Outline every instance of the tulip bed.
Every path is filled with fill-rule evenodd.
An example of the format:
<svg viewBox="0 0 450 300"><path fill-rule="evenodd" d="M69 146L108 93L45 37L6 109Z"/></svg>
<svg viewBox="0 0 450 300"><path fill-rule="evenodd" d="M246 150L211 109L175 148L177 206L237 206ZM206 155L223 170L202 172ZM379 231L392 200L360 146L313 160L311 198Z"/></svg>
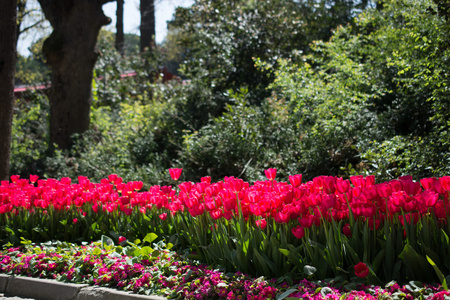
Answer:
<svg viewBox="0 0 450 300"><path fill-rule="evenodd" d="M347 282L298 280L290 283L274 279L268 280L263 277L253 278L239 272L230 274L187 260L176 253L165 248L163 243L154 244L153 248L146 246L141 247L132 243L127 246L115 246L111 239L103 236L102 241L77 245L64 242L50 242L34 245L28 241L24 241L24 246L8 248L0 253L0 273L54 279L65 282L111 287L142 294L157 294L172 299L287 299L305 299L309 300L330 299L366 300L379 299L419 299L438 300L450 295L450 293L439 287L412 282L402 287L392 282L383 288L361 284L357 285ZM147 236L143 242L151 242L154 237Z"/></svg>
<svg viewBox="0 0 450 300"><path fill-rule="evenodd" d="M234 177L226 177L223 181L212 183L210 177L203 177L199 183L178 182L182 169L170 169L169 173L174 181L174 186L153 186L143 191L143 182L123 182L115 173L99 183L92 183L88 178L80 176L77 183L72 184L69 178L39 180L35 175L26 180L14 175L10 181L2 181L0 188L0 243L14 245L27 240L38 242L57 240L77 243L99 240L105 233L118 242L121 236L133 241L153 233L158 240L175 246L178 251L187 250L192 258L214 267L220 267L231 272L237 271L256 276L276 277L292 286L296 280L316 281L331 278L338 282L346 282L383 285L394 280L404 285L413 281L440 282L445 290L447 279L444 274L450 274L450 222L449 215L450 175L439 178L423 178L417 182L408 176L376 185L374 176L354 176L347 180L331 176L321 176L303 184L301 175L289 176L289 182L277 182L275 169L265 170L267 180L250 184Z"/></svg>

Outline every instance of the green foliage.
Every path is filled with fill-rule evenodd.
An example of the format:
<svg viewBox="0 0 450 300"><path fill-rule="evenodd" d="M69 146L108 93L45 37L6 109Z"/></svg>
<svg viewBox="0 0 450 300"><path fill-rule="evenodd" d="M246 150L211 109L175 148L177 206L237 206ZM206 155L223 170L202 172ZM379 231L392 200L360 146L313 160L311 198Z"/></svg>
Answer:
<svg viewBox="0 0 450 300"><path fill-rule="evenodd" d="M284 178L296 168L295 160L297 141L295 129L290 123L288 110L285 106L285 103L274 98L269 98L260 106L252 106L248 104L247 99L248 95L246 90L241 90L240 93L230 95L236 104L227 106L227 111L208 125L199 130L184 136L183 149L180 153L180 162L184 169L185 175L190 180L198 179L199 176L208 175L218 180L226 176L234 176L243 178L247 180L258 180L263 178L261 170L270 167L278 168L280 178Z"/></svg>
<svg viewBox="0 0 450 300"><path fill-rule="evenodd" d="M275 73L276 78L271 87L277 91L279 96L287 99L293 110L299 132L302 137L299 163L306 171L307 177L323 174L341 174L345 175L364 172L377 175L380 181L407 174L422 177L448 174L449 149L448 120L448 95L444 93L448 84L447 48L443 44L448 38L444 19L433 13L436 8L431 1L384 1L382 9L367 10L358 17L355 25L338 28L328 42L317 42L313 44L311 54L303 57L304 61L296 64L282 59ZM261 66L268 69L267 63Z"/></svg>
<svg viewBox="0 0 450 300"><path fill-rule="evenodd" d="M41 52L43 42L46 38L41 38L32 44L29 49L31 53L30 57L25 57L19 54L17 58L15 76L15 85L31 85L42 84L50 80L50 70L46 64L46 61L43 54Z"/></svg>
<svg viewBox="0 0 450 300"><path fill-rule="evenodd" d="M311 1L301 2L288 0L266 1L220 1L202 0L197 2L189 9L178 8L175 19L171 24L167 47L173 51L172 56L182 60L181 73L188 78L202 79L211 90L213 101L224 104L227 99L223 97L223 93L230 89L236 91L243 87L249 88L248 100L249 104L260 104L270 93L266 88L273 78L269 72L256 68L254 59L259 58L276 66L278 57L291 58L294 50L306 51L313 39L328 39L332 28L340 24L346 24L351 17L351 11L355 4L351 1L328 1Z"/></svg>
<svg viewBox="0 0 450 300"><path fill-rule="evenodd" d="M91 130L79 138L73 150L64 152L57 151L55 156L44 161L46 142L46 106L41 105L31 110L17 111L12 172L24 175L32 170L53 177L85 175L98 180L115 171L128 180L140 179L154 184L165 182L167 167L182 166L187 180L196 180L206 174L218 179L228 176L239 176L250 181L262 178L261 169L276 167L282 180L288 174L302 173L306 180L323 174L332 175L375 174L378 180L386 180L407 174L417 177L439 176L450 173L450 149L447 46L450 31L444 8L430 1L385 1L375 9L366 8L367 2L315 1L316 7L309 1L233 1L223 2L202 0L187 8L178 9L166 43L154 57L143 57L131 54L122 58L112 46L113 34L102 31L99 42L100 55L95 72ZM158 75L161 65L168 63L168 57L180 66L180 74L189 80L187 84L169 83L162 84ZM37 115L37 111L41 112L38 134L23 143L27 131L33 128L20 121ZM121 78L121 74L133 70L137 76Z"/></svg>
<svg viewBox="0 0 450 300"><path fill-rule="evenodd" d="M122 103L119 110L114 113L108 107L101 107L92 111L92 120L94 125L92 129L78 138L74 148L68 151L57 151L53 157L46 158L46 175L50 177L67 177L76 178L79 174L83 174L98 181L113 173L119 174L127 181L142 180L148 183L155 184L164 180L164 173L168 167L166 162L170 161L165 152L158 152L154 134L149 133L149 128L157 127L157 120L152 122L162 105L157 103L144 105L137 103L130 104Z"/></svg>
<svg viewBox="0 0 450 300"><path fill-rule="evenodd" d="M17 99L15 106L12 127L11 162L10 173L21 175L26 177L30 174L42 174L44 166L43 161L45 157L47 149L47 138L48 134L46 121L48 116L48 102L45 96L38 92L25 92L21 99Z"/></svg>

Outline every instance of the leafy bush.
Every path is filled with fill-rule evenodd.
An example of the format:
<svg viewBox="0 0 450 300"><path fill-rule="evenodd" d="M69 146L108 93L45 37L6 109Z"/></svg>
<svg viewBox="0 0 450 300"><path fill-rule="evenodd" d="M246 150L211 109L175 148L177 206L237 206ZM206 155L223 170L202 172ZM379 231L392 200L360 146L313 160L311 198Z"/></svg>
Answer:
<svg viewBox="0 0 450 300"><path fill-rule="evenodd" d="M40 92L25 92L16 102L14 110L12 129L11 160L10 173L26 176L30 174L43 174L45 169L44 162L47 152L47 139L48 135L47 122L49 109L47 97Z"/></svg>
<svg viewBox="0 0 450 300"><path fill-rule="evenodd" d="M284 102L271 97L260 106L249 105L247 101L247 90L243 89L238 93L230 95L234 101L235 105L228 105L225 113L200 130L184 136L183 149L180 153L180 163L185 171L185 179L194 180L200 175L206 175L219 179L229 176L234 176L253 181L261 179L263 175L260 170L269 167L278 167L282 178L287 178L286 174L298 167L295 160L297 143L295 126L290 121Z"/></svg>

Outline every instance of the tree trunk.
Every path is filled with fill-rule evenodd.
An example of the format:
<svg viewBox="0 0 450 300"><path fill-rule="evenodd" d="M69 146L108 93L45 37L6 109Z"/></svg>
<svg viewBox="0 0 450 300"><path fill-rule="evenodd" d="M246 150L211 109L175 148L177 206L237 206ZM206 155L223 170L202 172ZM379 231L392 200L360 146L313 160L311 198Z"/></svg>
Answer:
<svg viewBox="0 0 450 300"><path fill-rule="evenodd" d="M72 138L73 134L85 132L89 127L92 83L93 77L93 70L98 54L95 49L99 32L102 26L109 24L111 20L103 14L102 5L115 0L38 0L46 17L50 22L53 28L52 34L44 41L43 52L52 70L52 85L49 93L50 107L50 137L51 147L55 144L61 149L67 149L71 147L73 142Z"/></svg>
<svg viewBox="0 0 450 300"><path fill-rule="evenodd" d="M123 56L124 54L124 30L123 25L124 5L124 0L117 0L117 9L116 14L117 18L116 29L116 36L115 45L118 52Z"/></svg>
<svg viewBox="0 0 450 300"><path fill-rule="evenodd" d="M14 79L16 55L17 17L17 0L6 0L2 2L2 7L0 11L0 180L7 180L9 175L10 161L11 141L12 121L14 101Z"/></svg>
<svg viewBox="0 0 450 300"><path fill-rule="evenodd" d="M140 30L141 34L140 41L140 50L142 54L146 49L153 50L156 44L155 41L155 13L154 0L141 0L140 3L141 23Z"/></svg>

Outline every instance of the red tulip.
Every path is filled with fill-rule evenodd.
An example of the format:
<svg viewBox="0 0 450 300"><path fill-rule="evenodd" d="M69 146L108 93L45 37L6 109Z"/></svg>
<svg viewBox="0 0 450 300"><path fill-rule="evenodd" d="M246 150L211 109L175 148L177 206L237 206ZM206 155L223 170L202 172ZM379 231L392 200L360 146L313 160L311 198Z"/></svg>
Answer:
<svg viewBox="0 0 450 300"><path fill-rule="evenodd" d="M350 187L350 182L347 178L347 180L343 180L342 178L338 178L336 182L336 188L338 192L342 194L347 193Z"/></svg>
<svg viewBox="0 0 450 300"><path fill-rule="evenodd" d="M137 182L133 182L133 186L135 191L137 191L141 190L143 186L143 182L141 181L135 181Z"/></svg>
<svg viewBox="0 0 450 300"><path fill-rule="evenodd" d="M167 218L167 213L163 213L159 215L159 218L163 221L165 221Z"/></svg>
<svg viewBox="0 0 450 300"><path fill-rule="evenodd" d="M256 220L255 223L257 227L260 227L263 231L266 228L267 224L267 223L266 219L262 219L260 220Z"/></svg>
<svg viewBox="0 0 450 300"><path fill-rule="evenodd" d="M421 200L424 205L428 207L431 207L435 205L439 197L439 194L431 190L425 190L421 195Z"/></svg>
<svg viewBox="0 0 450 300"><path fill-rule="evenodd" d="M424 178L420 180L420 184L421 183L423 188L427 190L430 189L434 189L434 185L436 180L438 180L434 177L430 177L432 178Z"/></svg>
<svg viewBox="0 0 450 300"><path fill-rule="evenodd" d="M296 187L300 186L302 179L302 174L295 174L297 175L293 175L289 176L289 182L290 182L292 186Z"/></svg>
<svg viewBox="0 0 450 300"><path fill-rule="evenodd" d="M37 181L39 177L38 175L30 175L30 182L33 183L37 182Z"/></svg>
<svg viewBox="0 0 450 300"><path fill-rule="evenodd" d="M368 221L368 225L370 229L373 229L378 230L381 224L381 220L379 219L369 218Z"/></svg>
<svg viewBox="0 0 450 300"><path fill-rule="evenodd" d="M242 179L230 179L228 182L229 185L232 192L233 191L235 193L239 192L243 188L244 182Z"/></svg>
<svg viewBox="0 0 450 300"><path fill-rule="evenodd" d="M323 176L323 184L326 192L329 193L334 193L336 189L336 177L332 176Z"/></svg>
<svg viewBox="0 0 450 300"><path fill-rule="evenodd" d="M354 266L355 275L361 278L362 278L366 277L369 273L369 269L365 263L361 262L360 262Z"/></svg>
<svg viewBox="0 0 450 300"><path fill-rule="evenodd" d="M209 176L204 176L206 177L201 177L201 182L210 183L211 183L211 177Z"/></svg>
<svg viewBox="0 0 450 300"><path fill-rule="evenodd" d="M350 227L350 223L349 225L348 223L344 225L342 231L343 229L343 233L346 237L350 238L352 235L351 229Z"/></svg>
<svg viewBox="0 0 450 300"><path fill-rule="evenodd" d="M176 181L177 180L178 180L181 175L182 171L182 169L180 168L171 168L170 170L169 168L169 173L172 179Z"/></svg>
<svg viewBox="0 0 450 300"><path fill-rule="evenodd" d="M119 236L118 240L120 244L126 241L127 239L125 237L121 236Z"/></svg>
<svg viewBox="0 0 450 300"><path fill-rule="evenodd" d="M274 168L270 168L264 171L266 176L268 180L273 181L275 179L277 171L278 170Z"/></svg>
<svg viewBox="0 0 450 300"><path fill-rule="evenodd" d="M20 179L20 175L11 175L10 179L11 177L11 182L15 183L16 182Z"/></svg>
<svg viewBox="0 0 450 300"><path fill-rule="evenodd" d="M350 176L350 180L352 183L354 187L363 187L365 186L365 182L363 176L364 175L358 175L354 176Z"/></svg>
<svg viewBox="0 0 450 300"><path fill-rule="evenodd" d="M313 221L314 221L312 216L307 216L309 217L298 218L298 220L302 227L307 228L311 228L313 223Z"/></svg>
<svg viewBox="0 0 450 300"><path fill-rule="evenodd" d="M334 207L336 198L335 198L334 194L324 194L322 197L322 203L321 201L322 208L326 210L330 209Z"/></svg>
<svg viewBox="0 0 450 300"><path fill-rule="evenodd" d="M388 198L392 193L392 189L390 184L383 183L376 186L377 187L377 191L380 197L384 198Z"/></svg>
<svg viewBox="0 0 450 300"><path fill-rule="evenodd" d="M223 215L223 211L221 209L217 208L215 209L210 211L210 213L211 217L215 220L220 219Z"/></svg>
<svg viewBox="0 0 450 300"><path fill-rule="evenodd" d="M450 176L445 176L440 178L439 179L439 180L443 189L449 192L450 192Z"/></svg>
<svg viewBox="0 0 450 300"><path fill-rule="evenodd" d="M296 226L298 227L292 228L292 230L291 230L293 234L296 238L301 239L304 237L305 233L304 228L300 226Z"/></svg>

